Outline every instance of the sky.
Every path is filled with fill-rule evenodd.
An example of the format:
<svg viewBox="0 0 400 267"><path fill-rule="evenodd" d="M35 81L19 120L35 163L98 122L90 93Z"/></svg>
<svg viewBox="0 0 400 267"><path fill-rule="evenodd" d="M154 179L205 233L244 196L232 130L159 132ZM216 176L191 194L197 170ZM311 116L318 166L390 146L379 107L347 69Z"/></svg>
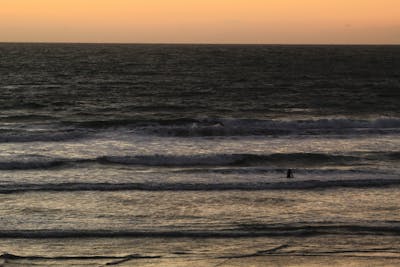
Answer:
<svg viewBox="0 0 400 267"><path fill-rule="evenodd" d="M286 44L400 44L400 0L0 0L0 42L51 42L140 43L219 43Z"/></svg>

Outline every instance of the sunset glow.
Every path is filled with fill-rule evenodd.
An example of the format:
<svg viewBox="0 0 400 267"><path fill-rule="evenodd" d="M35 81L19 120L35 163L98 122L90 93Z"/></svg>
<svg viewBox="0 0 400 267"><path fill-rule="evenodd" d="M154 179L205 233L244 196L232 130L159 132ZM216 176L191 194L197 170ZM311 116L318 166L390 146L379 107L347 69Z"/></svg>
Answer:
<svg viewBox="0 0 400 267"><path fill-rule="evenodd" d="M99 0L95 1L81 0L2 0L0 4L0 42L88 42L167 43L327 43L331 44L342 43L380 43L396 44L400 43L400 1L396 0L114 0Z"/></svg>

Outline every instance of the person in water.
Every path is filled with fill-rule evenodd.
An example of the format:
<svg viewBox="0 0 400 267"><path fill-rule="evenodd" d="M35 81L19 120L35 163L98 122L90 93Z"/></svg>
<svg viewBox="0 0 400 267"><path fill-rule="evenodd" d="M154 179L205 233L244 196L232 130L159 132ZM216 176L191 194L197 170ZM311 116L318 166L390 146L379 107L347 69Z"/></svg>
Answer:
<svg viewBox="0 0 400 267"><path fill-rule="evenodd" d="M288 169L287 172L287 178L294 178L293 172L292 169Z"/></svg>

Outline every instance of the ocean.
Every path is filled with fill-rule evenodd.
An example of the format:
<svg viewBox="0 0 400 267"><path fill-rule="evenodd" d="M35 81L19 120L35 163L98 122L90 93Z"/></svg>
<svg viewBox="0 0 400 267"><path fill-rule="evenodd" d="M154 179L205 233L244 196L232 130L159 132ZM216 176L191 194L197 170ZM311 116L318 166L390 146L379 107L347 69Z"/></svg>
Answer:
<svg viewBox="0 0 400 267"><path fill-rule="evenodd" d="M399 266L400 259L400 46L289 46L247 45L143 45L93 44L22 44L2 43L0 47L0 260L1 266L315 266L323 265L351 266ZM294 178L286 178L287 169L293 170Z"/></svg>

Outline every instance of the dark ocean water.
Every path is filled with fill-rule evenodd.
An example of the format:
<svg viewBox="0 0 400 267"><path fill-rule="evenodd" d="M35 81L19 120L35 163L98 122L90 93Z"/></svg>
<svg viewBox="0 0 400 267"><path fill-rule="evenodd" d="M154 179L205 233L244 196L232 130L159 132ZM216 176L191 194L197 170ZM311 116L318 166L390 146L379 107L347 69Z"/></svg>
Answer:
<svg viewBox="0 0 400 267"><path fill-rule="evenodd" d="M22 257L1 256L5 261L29 265L32 261L51 266L70 260L77 264L93 264L127 255L159 256L163 258L219 258L249 252L252 248L279 247L281 255L339 253L351 250L352 255L374 250L399 256L400 247L386 247L398 239L400 225L398 198L400 179L400 46L303 46L167 45L0 44L0 215L0 238L5 252ZM322 253L317 247L327 235L331 238ZM292 168L296 178L287 180L285 171ZM371 249L371 237L377 240ZM212 246L212 253L202 249ZM315 238L306 242L303 236ZM350 235L352 242L343 243Z"/></svg>

